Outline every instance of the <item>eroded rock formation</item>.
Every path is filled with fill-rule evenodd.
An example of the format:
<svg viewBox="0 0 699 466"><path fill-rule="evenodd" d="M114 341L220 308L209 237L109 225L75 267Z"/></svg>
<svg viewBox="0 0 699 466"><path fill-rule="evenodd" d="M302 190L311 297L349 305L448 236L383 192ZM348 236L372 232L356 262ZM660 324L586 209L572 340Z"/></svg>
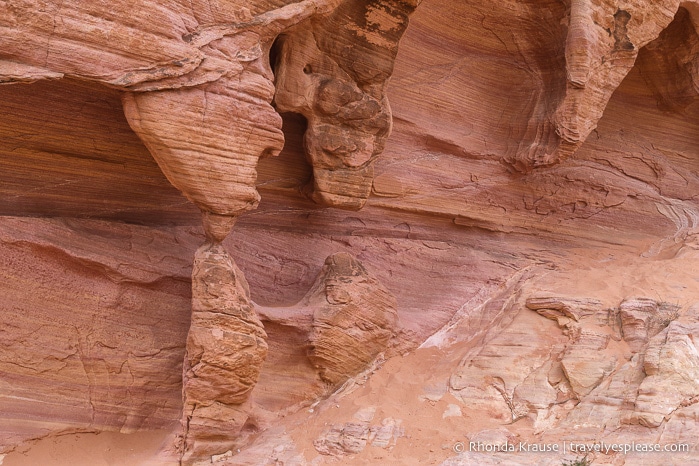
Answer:
<svg viewBox="0 0 699 466"><path fill-rule="evenodd" d="M221 244L206 244L196 251L192 275L192 317L188 335L183 370L183 397L182 442L183 458L186 462L226 451L233 440L237 437L249 416L250 394L258 380L259 374L267 354L267 336L250 300L249 287L243 275Z"/></svg>
<svg viewBox="0 0 699 466"><path fill-rule="evenodd" d="M316 22L319 46L340 63L330 73L343 69L355 79L349 86L338 80L318 85L319 106L326 115L334 115L358 98L357 109L339 117L341 122L362 122L351 131L362 133L360 146L349 149L349 165L362 171L360 202L347 204L359 209L367 198L373 178L369 161L381 153L391 122L384 86L392 71L398 41L407 26L407 15L416 5L346 2L308 0L275 7L261 3L253 14L248 6L231 4L140 4L136 9L123 5L115 9L64 2L47 11L31 3L0 7L5 23L0 82L22 83L66 77L92 80L123 90L122 99L126 119L151 153L169 181L202 211L207 244L196 253L193 274L193 309L183 373L183 420L182 448L184 461L214 453L238 434L246 420L245 405L266 355L265 333L250 302L248 286L240 270L221 244L241 213L256 208L260 198L255 186L258 159L279 154L284 142L281 117L270 105L275 90L268 57L272 43L283 30L315 15L327 15L327 21ZM308 141L318 141L320 150L311 149L313 162L324 170L330 168L322 151L347 153L353 137L343 134L349 126L336 126L341 133L321 131L314 121ZM359 41L368 46L365 55L377 57L363 64L345 51ZM378 345L385 346L394 319L383 323ZM335 178L335 195L357 183ZM111 36L108 44L93 34L96 30ZM378 350L371 343L364 353L373 358ZM79 61L62 58L86 51ZM320 186L328 185L329 179L318 174ZM352 364L345 378L362 368ZM149 30L145 20L158 22L157 27ZM159 33L166 37L163 45L155 38ZM359 90L357 83L375 97Z"/></svg>
<svg viewBox="0 0 699 466"><path fill-rule="evenodd" d="M213 240L220 241L227 236L237 216L258 206L259 196L255 188L257 163L260 157L277 155L284 145L280 117L270 105L274 92L273 77L269 64L268 52L274 38L288 26L319 12L319 2L306 1L289 5L253 17L245 6L218 12L182 37L185 42L203 54L202 65L183 79L166 79L136 90L160 92L129 92L123 96L125 115L134 130L144 142L171 183L179 189L203 211L206 232ZM196 132L187 131L195 121Z"/></svg>
<svg viewBox="0 0 699 466"><path fill-rule="evenodd" d="M208 244L197 249L192 275L192 319L188 335L183 373L183 410L181 447L185 463L224 452L235 444L246 424L255 429L260 409L267 410L275 405L265 394L277 381L273 379L262 383L261 393L253 393L268 355L268 337L258 315L269 325L283 325L290 329L295 328L304 336L296 343L301 351L310 348L307 357L325 384L314 390L314 377L304 373L290 375L307 391L299 404L312 402L370 366L379 354L385 351L396 330L397 318L395 299L357 260L347 253L339 253L328 257L313 287L300 302L289 308L260 308L251 301L247 282L222 245ZM275 342L273 350L283 352L280 342ZM280 369L288 374L290 368L284 364ZM292 404L277 409L294 408Z"/></svg>
<svg viewBox="0 0 699 466"><path fill-rule="evenodd" d="M296 352L294 359L288 356L284 363L280 360L276 364L299 367L301 358L305 367L298 373L293 373L289 367L284 368L284 374L278 373L273 377L290 377L289 384L297 384L307 393L302 393L298 404L308 403L320 396L336 390L344 383L363 372L380 365L386 352L395 349L400 326L396 309L396 297L354 257L348 253L338 253L328 256L309 290L298 303L289 307L274 307L256 306L265 326L278 331L281 326L288 336L292 331L297 337L289 343L296 348L276 348L277 353Z"/></svg>
<svg viewBox="0 0 699 466"><path fill-rule="evenodd" d="M313 319L310 337L310 359L319 370L322 378L334 387L368 367L378 354L387 348L389 340L396 330L397 318L395 297L377 280L369 274L361 264L349 254L341 253L328 257L316 285L310 292L304 303L313 310Z"/></svg>
<svg viewBox="0 0 699 466"><path fill-rule="evenodd" d="M686 426L686 416L695 409L699 392L695 383L696 349L689 335L695 335L696 305L688 309L660 300L644 297L629 297L612 306L593 298L540 295L526 299L520 294L493 314L493 325L482 338L480 345L466 354L449 381L449 390L466 405L500 419L507 428L476 430L467 435L471 441L491 445L520 442L562 446L562 442L619 443L634 441L665 442L689 442L694 428L680 433L676 426ZM533 460L545 465L560 462L560 456L519 450L501 454L466 449L461 455L441 463L445 465L471 464L476 461L488 464L520 464ZM587 457L601 464L631 464L641 460L643 453L634 452L622 454L607 452ZM555 323L556 331L518 307L526 301L526 307ZM591 280L591 271L579 271L561 283L571 287L570 279ZM638 278L645 283L656 281L650 269L640 268ZM686 449L684 455L677 453L672 460L690 465L693 453ZM612 272L592 271L604 279ZM559 280L555 273L544 280ZM667 430L653 430L663 424ZM459 327L448 330L456 335Z"/></svg>
<svg viewBox="0 0 699 466"><path fill-rule="evenodd" d="M519 146L516 156L509 161L516 169L524 171L557 163L572 155L582 144L596 127L611 96L634 65L640 49L658 37L674 18L680 5L678 0L661 1L599 2L588 0L571 0L568 15L568 30L565 44L566 76L565 93L552 95L557 108L554 113L548 115L553 124L540 126L540 132L530 146Z"/></svg>
<svg viewBox="0 0 699 466"><path fill-rule="evenodd" d="M696 79L696 2L660 1L444 1L261 1L241 5L237 2L45 3L28 1L0 3L0 82L0 148L0 214L0 307L0 455L30 446L27 440L74 432L163 430L180 436L185 462L323 464L407 463L484 464L511 462L559 465L566 458L545 453L516 457L452 450L458 442L629 442L692 443L697 436L697 273L699 112ZM696 464L695 451L653 457L636 454L593 455L598 464ZM179 460L168 437L160 449L165 463ZM21 453L17 450L4 459L11 466Z"/></svg>
<svg viewBox="0 0 699 466"><path fill-rule="evenodd" d="M349 0L307 0L275 7L262 1L255 5L220 2L201 4L171 2L165 5L141 4L137 7L90 5L67 1L46 10L29 2L0 10L5 19L0 72L1 83L22 83L67 77L91 80L126 91L122 97L126 119L153 155L170 182L203 211L208 234L220 241L228 234L237 216L256 207L260 199L255 187L258 158L277 155L284 144L280 116L270 105L275 92L274 79L269 62L269 51L276 36L297 23L316 16L311 26L302 27L298 38L285 37L299 48L317 40L316 51L294 52L293 61L306 55L311 64L285 63L280 72L281 89L295 94L302 104L292 105L293 97L277 98L282 110L304 113L311 120L307 139L311 160L316 170L316 197L331 205L360 209L370 193L373 171L370 163L381 153L392 122L385 91L401 37L416 4L402 1L366 3ZM300 85L302 74L317 74L312 83L293 90ZM110 36L107 44L94 30ZM312 94L311 102L304 104L305 94Z"/></svg>
<svg viewBox="0 0 699 466"><path fill-rule="evenodd" d="M392 73L399 42L408 25L408 18L419 2L415 0L391 0L383 2L361 2L345 1L329 16L296 27L286 32L278 39L275 106L281 111L301 113L307 120L308 126L304 136L306 155L313 167L312 198L320 204L353 210L361 209L370 195L374 176L374 161L383 151L392 126L391 112L386 93L388 81Z"/></svg>

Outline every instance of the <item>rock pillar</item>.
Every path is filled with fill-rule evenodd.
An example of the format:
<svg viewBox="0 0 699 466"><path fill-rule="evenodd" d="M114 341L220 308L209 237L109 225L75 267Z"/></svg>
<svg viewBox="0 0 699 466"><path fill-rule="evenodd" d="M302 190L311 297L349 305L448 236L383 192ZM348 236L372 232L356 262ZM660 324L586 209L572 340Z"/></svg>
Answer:
<svg viewBox="0 0 699 466"><path fill-rule="evenodd" d="M210 241L196 251L192 275L192 318L186 345L186 353L183 368L183 404L181 450L183 463L188 465L195 459L222 452L230 448L231 441L237 437L248 418L250 393L257 382L261 367L267 355L266 334L250 300L248 285L242 273L220 243Z"/></svg>

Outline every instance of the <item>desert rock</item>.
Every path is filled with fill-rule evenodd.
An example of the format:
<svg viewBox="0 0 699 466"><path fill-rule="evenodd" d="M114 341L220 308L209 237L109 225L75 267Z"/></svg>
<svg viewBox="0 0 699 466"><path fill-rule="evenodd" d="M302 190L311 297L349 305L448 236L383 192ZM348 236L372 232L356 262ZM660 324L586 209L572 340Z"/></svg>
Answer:
<svg viewBox="0 0 699 466"><path fill-rule="evenodd" d="M311 296L307 296L307 306L314 310L310 342L310 359L319 370L322 378L331 384L336 385L355 375L368 366L375 357L387 348L389 340L395 332L397 319L395 299L391 293L366 271L362 264L348 254L341 253L328 257L317 283L317 287L310 291Z"/></svg>
<svg viewBox="0 0 699 466"><path fill-rule="evenodd" d="M182 442L183 460L189 461L225 451L223 447L236 437L248 419L250 394L258 379L260 370L267 353L266 333L249 298L249 287L244 277L221 244L206 244L196 251L192 275L192 316L187 341L183 370L183 397Z"/></svg>
<svg viewBox="0 0 699 466"><path fill-rule="evenodd" d="M696 1L591 1L308 0L95 2L22 0L0 3L0 318L0 453L4 465L49 464L58 455L78 464L70 445L90 454L92 462L178 463L177 445L185 450L185 461L235 465L286 464L560 464L584 455L529 452L519 454L457 451L470 441L557 444L564 442L660 444L674 451L590 454L594 464L696 465L697 411L697 334L699 233L697 6Z"/></svg>

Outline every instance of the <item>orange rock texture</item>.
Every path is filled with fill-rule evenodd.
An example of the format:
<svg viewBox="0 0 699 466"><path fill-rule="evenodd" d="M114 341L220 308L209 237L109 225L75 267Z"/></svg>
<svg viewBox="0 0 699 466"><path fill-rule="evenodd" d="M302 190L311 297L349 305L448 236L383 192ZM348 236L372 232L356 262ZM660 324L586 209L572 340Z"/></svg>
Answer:
<svg viewBox="0 0 699 466"><path fill-rule="evenodd" d="M102 2L21 0L0 3L0 330L0 458L4 465L38 464L42 442L81 432L162 432L162 445L143 464L317 465L330 464L555 464L586 457L598 465L693 465L698 462L699 339L699 203L699 3L668 0L465 0L255 0ZM639 451L483 451L469 445L655 444L676 449L658 453ZM53 464L79 464L65 457Z"/></svg>

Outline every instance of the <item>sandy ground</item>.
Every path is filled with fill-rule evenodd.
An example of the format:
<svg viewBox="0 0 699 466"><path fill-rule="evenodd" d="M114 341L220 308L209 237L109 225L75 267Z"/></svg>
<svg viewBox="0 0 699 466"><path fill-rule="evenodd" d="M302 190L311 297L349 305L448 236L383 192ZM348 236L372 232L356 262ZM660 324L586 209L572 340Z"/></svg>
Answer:
<svg viewBox="0 0 699 466"><path fill-rule="evenodd" d="M2 466L153 466L168 466L177 464L159 459L158 451L168 442L172 439L169 431L150 431L130 434L123 434L112 432L71 434L44 438L32 444L27 451L10 453L0 462Z"/></svg>

